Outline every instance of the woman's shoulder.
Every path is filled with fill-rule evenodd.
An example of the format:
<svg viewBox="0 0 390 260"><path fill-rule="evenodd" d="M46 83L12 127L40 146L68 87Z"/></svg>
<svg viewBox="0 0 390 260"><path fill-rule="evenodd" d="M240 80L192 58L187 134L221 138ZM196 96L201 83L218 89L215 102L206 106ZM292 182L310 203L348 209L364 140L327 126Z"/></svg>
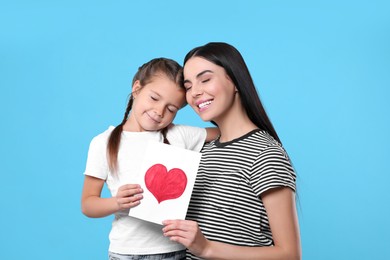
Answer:
<svg viewBox="0 0 390 260"><path fill-rule="evenodd" d="M253 139L265 145L266 146L272 145L276 145L279 146L280 144L277 140L266 131L264 130L262 130L258 129L260 130L255 131L251 136Z"/></svg>
<svg viewBox="0 0 390 260"><path fill-rule="evenodd" d="M290 160L288 155L282 144L272 137L268 132L264 131L259 131L257 135L257 139L260 144L262 144L258 146L262 148L259 149L259 157L274 158L274 159L279 158L283 160Z"/></svg>
<svg viewBox="0 0 390 260"><path fill-rule="evenodd" d="M239 149L250 150L253 154L257 154L259 156L266 154L271 151L278 151L278 153L286 154L286 153L282 145L272 136L266 131L259 129L251 132L246 135L235 143L237 146L242 147Z"/></svg>

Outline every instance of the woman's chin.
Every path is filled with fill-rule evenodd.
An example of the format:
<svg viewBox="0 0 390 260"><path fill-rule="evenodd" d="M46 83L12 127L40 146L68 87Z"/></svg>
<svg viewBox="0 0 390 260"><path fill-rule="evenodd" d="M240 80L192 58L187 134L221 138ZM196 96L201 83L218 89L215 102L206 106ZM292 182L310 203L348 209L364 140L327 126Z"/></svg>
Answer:
<svg viewBox="0 0 390 260"><path fill-rule="evenodd" d="M202 121L207 122L213 121L214 120L210 117L204 116L205 115L200 115L198 114Z"/></svg>

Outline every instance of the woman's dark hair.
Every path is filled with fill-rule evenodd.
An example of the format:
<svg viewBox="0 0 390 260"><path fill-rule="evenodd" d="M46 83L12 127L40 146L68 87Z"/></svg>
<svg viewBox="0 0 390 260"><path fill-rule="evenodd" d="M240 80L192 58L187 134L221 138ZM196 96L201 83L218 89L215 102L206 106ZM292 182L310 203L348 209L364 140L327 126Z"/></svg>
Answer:
<svg viewBox="0 0 390 260"><path fill-rule="evenodd" d="M138 80L141 86L142 87L151 82L156 75L161 74L166 76L180 87L184 88L183 83L183 78L182 67L175 61L170 59L164 58L155 58L139 67L137 72L133 78L132 85ZM121 138L121 134L123 130L123 127L127 120L133 104L133 96L131 92L122 122L117 126L112 131L108 140L107 147L107 158L109 167L112 172L116 172L118 170L117 159ZM169 143L166 137L167 128L161 129L164 139L164 143Z"/></svg>
<svg viewBox="0 0 390 260"><path fill-rule="evenodd" d="M251 121L261 129L266 131L271 135L279 142L281 142L261 102L252 78L245 62L239 51L234 47L226 43L220 42L210 42L208 44L194 48L185 57L183 67L189 59L193 57L201 57L215 64L224 68L227 74L233 82L239 93L243 106Z"/></svg>

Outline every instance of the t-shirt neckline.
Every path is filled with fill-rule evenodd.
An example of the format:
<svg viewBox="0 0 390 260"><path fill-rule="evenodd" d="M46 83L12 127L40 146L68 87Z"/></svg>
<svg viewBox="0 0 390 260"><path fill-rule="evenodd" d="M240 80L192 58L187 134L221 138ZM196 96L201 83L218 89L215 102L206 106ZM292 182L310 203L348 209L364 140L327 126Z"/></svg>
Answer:
<svg viewBox="0 0 390 260"><path fill-rule="evenodd" d="M262 130L257 128L257 129L252 130L249 132L239 137L229 141L225 142L220 142L220 136L216 139L215 144L218 147L224 147L230 144L237 142L246 138L257 132L263 131Z"/></svg>

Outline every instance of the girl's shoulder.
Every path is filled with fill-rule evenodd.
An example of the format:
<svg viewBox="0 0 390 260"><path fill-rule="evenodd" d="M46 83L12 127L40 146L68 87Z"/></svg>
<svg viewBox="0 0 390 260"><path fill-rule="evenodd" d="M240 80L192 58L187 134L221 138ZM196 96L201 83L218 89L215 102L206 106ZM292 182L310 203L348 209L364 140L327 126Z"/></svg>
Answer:
<svg viewBox="0 0 390 260"><path fill-rule="evenodd" d="M168 136L172 136L177 137L177 136L184 137L189 135L198 134L202 134L206 132L205 128L198 127L185 125L176 124L178 125L173 125L169 127L167 132Z"/></svg>
<svg viewBox="0 0 390 260"><path fill-rule="evenodd" d="M167 138L169 142L173 145L192 150L196 151L200 151L201 148L205 142L207 133L205 128L183 125L174 125L168 128L167 134Z"/></svg>
<svg viewBox="0 0 390 260"><path fill-rule="evenodd" d="M100 133L94 137L93 138L91 142L106 143L111 133L115 127L113 126L109 126L106 130Z"/></svg>

